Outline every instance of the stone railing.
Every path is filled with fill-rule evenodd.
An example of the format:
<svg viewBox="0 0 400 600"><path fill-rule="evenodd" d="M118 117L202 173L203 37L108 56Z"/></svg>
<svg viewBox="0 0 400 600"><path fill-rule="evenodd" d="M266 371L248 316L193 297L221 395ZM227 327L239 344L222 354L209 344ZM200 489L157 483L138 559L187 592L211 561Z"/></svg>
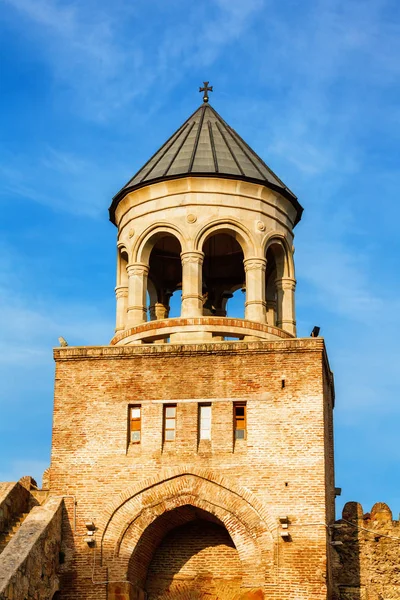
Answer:
<svg viewBox="0 0 400 600"><path fill-rule="evenodd" d="M224 317L207 317L185 318L179 317L145 322L117 334L111 341L110 345L122 345L143 342L147 343L172 337L177 341L177 335L186 333L194 336L198 332L209 333L209 341L213 341L213 336L234 337L241 339L273 340L278 339L291 339L295 337L280 328L248 320Z"/></svg>
<svg viewBox="0 0 400 600"><path fill-rule="evenodd" d="M58 580L57 573L61 540L62 498L52 498L45 505L33 508L17 532L10 541L0 556L0 600L14 600L28 598L52 598L54 593L58 590Z"/></svg>

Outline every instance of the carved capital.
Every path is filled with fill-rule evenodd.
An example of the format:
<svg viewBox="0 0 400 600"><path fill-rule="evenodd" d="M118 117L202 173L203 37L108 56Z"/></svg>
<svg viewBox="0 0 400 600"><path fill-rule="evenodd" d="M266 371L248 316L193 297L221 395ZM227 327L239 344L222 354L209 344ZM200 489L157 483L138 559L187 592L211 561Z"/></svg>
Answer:
<svg viewBox="0 0 400 600"><path fill-rule="evenodd" d="M267 260L264 258L248 258L243 261L245 271L255 270L264 271L266 270Z"/></svg>
<svg viewBox="0 0 400 600"><path fill-rule="evenodd" d="M185 252L181 253L181 259L182 265L184 265L188 263L192 263L202 265L203 263L204 257L204 253L200 251L187 251L189 252Z"/></svg>
<svg viewBox="0 0 400 600"><path fill-rule="evenodd" d="M128 274L129 277L134 276L143 276L147 275L149 271L149 267L147 264L143 263L134 263L127 266L127 270Z"/></svg>
<svg viewBox="0 0 400 600"><path fill-rule="evenodd" d="M115 291L116 297L117 299L127 297L128 295L128 286L116 286Z"/></svg>
<svg viewBox="0 0 400 600"><path fill-rule="evenodd" d="M296 286L296 280L291 278L283 278L275 280L275 283L277 290L289 290L294 291Z"/></svg>

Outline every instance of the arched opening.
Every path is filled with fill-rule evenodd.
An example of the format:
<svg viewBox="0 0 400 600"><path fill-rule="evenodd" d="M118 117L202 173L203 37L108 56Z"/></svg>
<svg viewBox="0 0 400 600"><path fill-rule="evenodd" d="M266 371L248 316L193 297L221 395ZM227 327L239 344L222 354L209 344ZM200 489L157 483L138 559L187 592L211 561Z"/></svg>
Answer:
<svg viewBox="0 0 400 600"><path fill-rule="evenodd" d="M294 280L288 252L283 242L279 240L273 240L268 246L266 254L267 265L266 270L266 293L267 315L267 324L285 329L293 333L295 332L294 305L294 295L291 291L295 288L285 287L286 282L293 282L294 287Z"/></svg>
<svg viewBox="0 0 400 600"><path fill-rule="evenodd" d="M118 248L118 255L117 278L117 286L128 286L128 275L127 271L128 259L128 254L125 248L121 247L122 248Z"/></svg>
<svg viewBox="0 0 400 600"><path fill-rule="evenodd" d="M116 322L116 331L124 330L127 320L128 298L128 274L127 270L128 260L128 254L125 248L118 248L117 261L117 271L116 294L117 301Z"/></svg>
<svg viewBox="0 0 400 600"><path fill-rule="evenodd" d="M227 316L227 305L236 290L245 290L245 272L243 263L244 257L242 248L234 236L227 232L216 232L206 239L203 246L204 258L202 276L203 310L203 316ZM229 316L244 319L244 302L232 303L232 308L235 307L235 313Z"/></svg>
<svg viewBox="0 0 400 600"><path fill-rule="evenodd" d="M267 251L266 257L267 261L266 274L265 278L266 280L266 301L267 325L276 326L277 319L276 315L277 311L277 301L276 282L277 274L275 256L273 249L270 247Z"/></svg>
<svg viewBox="0 0 400 600"><path fill-rule="evenodd" d="M157 239L150 253L149 260L148 289L147 287L149 306L149 316L150 320L156 320L168 318L170 315L170 300L172 296L177 290L181 290L182 286L181 246L179 240L171 234L165 234ZM178 312L176 305L174 312ZM180 310L178 316L180 316Z"/></svg>
<svg viewBox="0 0 400 600"><path fill-rule="evenodd" d="M162 514L145 530L136 547L129 562L128 575L130 583L137 590L143 590L148 600L186 598L231 598L239 592L242 581L242 567L238 552L228 532L221 521L215 516L202 509L189 505L185 505Z"/></svg>

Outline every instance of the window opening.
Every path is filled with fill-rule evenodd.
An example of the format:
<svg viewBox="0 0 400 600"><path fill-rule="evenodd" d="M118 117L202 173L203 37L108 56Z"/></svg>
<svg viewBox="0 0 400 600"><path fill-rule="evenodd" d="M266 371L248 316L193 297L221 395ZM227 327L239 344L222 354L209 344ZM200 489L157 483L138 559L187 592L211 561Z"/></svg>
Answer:
<svg viewBox="0 0 400 600"><path fill-rule="evenodd" d="M141 405L130 406L130 443L140 443L141 439Z"/></svg>
<svg viewBox="0 0 400 600"><path fill-rule="evenodd" d="M176 405L168 405L164 407L164 441L174 441L176 434Z"/></svg>
<svg viewBox="0 0 400 600"><path fill-rule="evenodd" d="M234 433L235 439L246 439L246 402L234 403Z"/></svg>
<svg viewBox="0 0 400 600"><path fill-rule="evenodd" d="M199 436L200 440L211 440L211 403L206 405L199 405Z"/></svg>

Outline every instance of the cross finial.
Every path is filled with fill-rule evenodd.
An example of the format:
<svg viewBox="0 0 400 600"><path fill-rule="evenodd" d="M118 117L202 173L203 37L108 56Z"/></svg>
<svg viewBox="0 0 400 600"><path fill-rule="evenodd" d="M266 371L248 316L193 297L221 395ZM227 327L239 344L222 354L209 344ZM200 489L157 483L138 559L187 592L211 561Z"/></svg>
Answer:
<svg viewBox="0 0 400 600"><path fill-rule="evenodd" d="M208 81L206 82L202 82L204 83L204 87L200 87L199 90L199 92L204 92L203 97L203 102L206 103L207 103L209 99L208 96L208 92L212 92L213 90L213 86L208 87L209 82Z"/></svg>

